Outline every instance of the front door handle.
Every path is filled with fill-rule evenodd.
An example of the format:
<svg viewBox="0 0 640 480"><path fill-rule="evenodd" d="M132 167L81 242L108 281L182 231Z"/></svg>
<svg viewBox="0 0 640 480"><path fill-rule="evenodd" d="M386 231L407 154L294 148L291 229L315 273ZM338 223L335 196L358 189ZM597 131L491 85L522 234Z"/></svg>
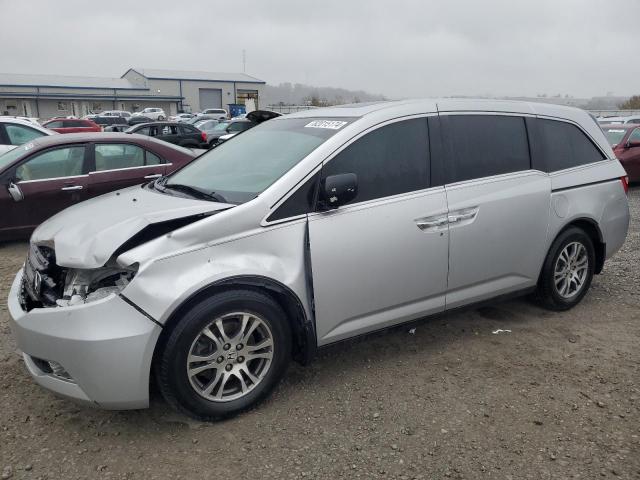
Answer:
<svg viewBox="0 0 640 480"><path fill-rule="evenodd" d="M145 175L144 179L154 179L159 178L163 175L159 174L151 174L146 176Z"/></svg>
<svg viewBox="0 0 640 480"><path fill-rule="evenodd" d="M433 229L444 226L449 222L446 216L439 217L427 217L414 220L416 224L419 229L424 230Z"/></svg>
<svg viewBox="0 0 640 480"><path fill-rule="evenodd" d="M62 186L61 191L76 191L84 189L82 185L73 185L75 186L69 186L63 187Z"/></svg>

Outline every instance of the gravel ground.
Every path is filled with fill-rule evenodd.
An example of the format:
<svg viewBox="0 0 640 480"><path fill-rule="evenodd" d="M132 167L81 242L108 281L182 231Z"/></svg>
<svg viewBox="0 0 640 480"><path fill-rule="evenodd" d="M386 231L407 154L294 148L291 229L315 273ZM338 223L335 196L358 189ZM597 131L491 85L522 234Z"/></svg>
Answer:
<svg viewBox="0 0 640 480"><path fill-rule="evenodd" d="M12 278L26 254L26 244L0 245L0 469L3 478L64 479L107 478L117 479L246 477L251 478L495 478L499 479L640 478L640 310L640 272L637 267L640 254L640 187L630 191L633 223L625 247L606 264L604 273L596 277L590 293L577 308L565 313L550 313L522 299L426 321L412 334L405 328L324 350L310 367L293 366L269 400L257 408L234 419L214 424L197 423L172 412L156 393L149 410L124 412L95 411L55 397L37 386L30 380L10 335L5 301ZM491 334L498 328L512 333Z"/></svg>

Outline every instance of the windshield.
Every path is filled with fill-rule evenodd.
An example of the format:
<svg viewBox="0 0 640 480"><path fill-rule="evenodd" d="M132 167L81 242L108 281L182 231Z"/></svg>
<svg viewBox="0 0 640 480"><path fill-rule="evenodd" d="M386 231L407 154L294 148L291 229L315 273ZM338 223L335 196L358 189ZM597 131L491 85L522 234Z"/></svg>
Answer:
<svg viewBox="0 0 640 480"><path fill-rule="evenodd" d="M268 121L244 133L238 141L226 142L204 154L194 161L170 176L163 185L170 188L174 185L181 185L208 194L216 193L230 203L241 203L252 200L311 152L346 125L353 119L345 118L340 121L328 121L321 119L299 118Z"/></svg>
<svg viewBox="0 0 640 480"><path fill-rule="evenodd" d="M617 128L607 128L603 130L608 141L612 147L620 143L625 135L627 129Z"/></svg>

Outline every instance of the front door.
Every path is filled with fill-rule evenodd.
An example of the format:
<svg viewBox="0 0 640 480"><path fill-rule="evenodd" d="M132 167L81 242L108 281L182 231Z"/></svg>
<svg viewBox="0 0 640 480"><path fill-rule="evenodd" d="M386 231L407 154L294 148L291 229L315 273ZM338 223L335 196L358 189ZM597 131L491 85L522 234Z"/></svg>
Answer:
<svg viewBox="0 0 640 480"><path fill-rule="evenodd" d="M22 193L24 199L11 204L11 217L12 225L7 225L8 229L23 232L29 231L50 217L64 209L85 199L87 186L87 178L85 167L85 145L76 145L57 148L38 153L28 158L15 169L14 181Z"/></svg>
<svg viewBox="0 0 640 480"><path fill-rule="evenodd" d="M318 343L321 345L444 310L448 263L448 231L446 223L446 198L443 186L431 187L427 117L389 123L370 131L354 141L323 166L321 177L345 173L357 174L358 194L351 204L329 211L309 214L309 238Z"/></svg>
<svg viewBox="0 0 640 480"><path fill-rule="evenodd" d="M550 201L550 179L546 173L532 170L524 118L518 116L496 115L461 114L440 116L448 156L445 162L447 181L446 190L448 202L449 239L450 243L447 309L517 290L535 286L546 251Z"/></svg>

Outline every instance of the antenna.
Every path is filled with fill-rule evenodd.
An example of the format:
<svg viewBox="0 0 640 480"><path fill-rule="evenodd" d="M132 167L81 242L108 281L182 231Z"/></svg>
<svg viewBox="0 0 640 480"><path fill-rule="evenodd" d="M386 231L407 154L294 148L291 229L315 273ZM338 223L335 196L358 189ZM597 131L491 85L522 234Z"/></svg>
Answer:
<svg viewBox="0 0 640 480"><path fill-rule="evenodd" d="M243 69L243 73L246 73L246 50L244 49L243 48L242 53Z"/></svg>

